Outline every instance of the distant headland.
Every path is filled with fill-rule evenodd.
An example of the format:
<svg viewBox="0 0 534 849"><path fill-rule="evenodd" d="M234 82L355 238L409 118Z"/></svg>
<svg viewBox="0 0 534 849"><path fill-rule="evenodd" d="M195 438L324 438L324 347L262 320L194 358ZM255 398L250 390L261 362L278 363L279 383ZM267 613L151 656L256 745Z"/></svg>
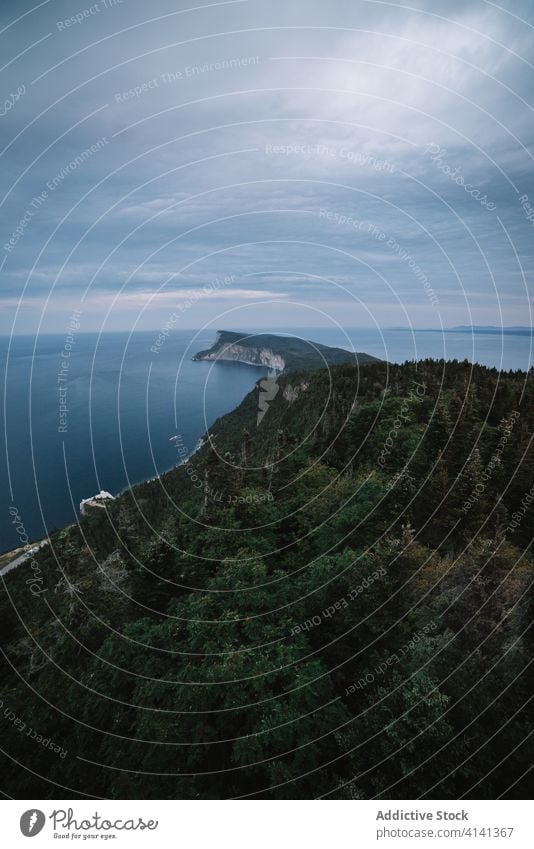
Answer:
<svg viewBox="0 0 534 849"><path fill-rule="evenodd" d="M251 334L222 330L217 332L216 339L211 348L196 353L192 359L196 361L219 361L243 363L255 366L265 366L274 371L283 372L314 369L350 363L355 364L375 363L381 361L370 355L315 343L296 337L271 334Z"/></svg>

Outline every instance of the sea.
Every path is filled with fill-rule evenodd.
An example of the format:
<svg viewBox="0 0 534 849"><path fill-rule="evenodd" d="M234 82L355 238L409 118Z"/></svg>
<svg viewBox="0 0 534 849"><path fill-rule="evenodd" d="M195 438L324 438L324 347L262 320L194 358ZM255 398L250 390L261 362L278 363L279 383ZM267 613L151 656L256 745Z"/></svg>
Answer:
<svg viewBox="0 0 534 849"><path fill-rule="evenodd" d="M192 362L193 354L214 344L215 331L173 330L162 337L155 331L123 333L53 335L0 337L3 424L0 451L0 552L10 551L25 542L42 539L48 533L78 520L80 502L103 490L116 495L138 482L156 477L177 465L197 448L203 433L215 419L236 407L267 369L243 364ZM533 339L530 333L454 332L415 330L296 328L276 332L366 353L397 363L424 358L465 359L502 370L526 370L531 368Z"/></svg>

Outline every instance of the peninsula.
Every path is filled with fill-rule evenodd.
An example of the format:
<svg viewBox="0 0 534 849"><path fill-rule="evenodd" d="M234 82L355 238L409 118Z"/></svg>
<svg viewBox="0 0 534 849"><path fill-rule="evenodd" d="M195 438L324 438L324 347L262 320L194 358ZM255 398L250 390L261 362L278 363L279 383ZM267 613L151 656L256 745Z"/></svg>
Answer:
<svg viewBox="0 0 534 849"><path fill-rule="evenodd" d="M368 354L327 346L295 337L270 334L252 334L222 330L217 332L216 340L210 349L200 351L191 358L196 361L225 361L242 363L258 366L265 366L272 370L282 372L317 369L336 365L378 363L378 359Z"/></svg>

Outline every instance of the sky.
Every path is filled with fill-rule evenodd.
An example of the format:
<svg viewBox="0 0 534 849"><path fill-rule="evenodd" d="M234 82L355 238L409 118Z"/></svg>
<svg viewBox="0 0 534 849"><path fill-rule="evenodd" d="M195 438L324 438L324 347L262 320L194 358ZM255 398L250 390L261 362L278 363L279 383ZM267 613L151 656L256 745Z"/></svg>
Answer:
<svg viewBox="0 0 534 849"><path fill-rule="evenodd" d="M167 326L281 329L288 327L449 327L462 324L529 325L534 249L534 2L382 2L378 0L243 0L211 3L188 0L44 0L2 0L0 7L0 278L0 334L63 333L76 310L81 331L148 330Z"/></svg>

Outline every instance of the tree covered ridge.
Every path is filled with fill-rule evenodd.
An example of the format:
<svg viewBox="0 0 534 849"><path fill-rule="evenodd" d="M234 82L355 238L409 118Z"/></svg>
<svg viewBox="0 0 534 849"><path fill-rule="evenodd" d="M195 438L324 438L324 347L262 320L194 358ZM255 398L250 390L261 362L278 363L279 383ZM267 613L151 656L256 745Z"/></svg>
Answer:
<svg viewBox="0 0 534 849"><path fill-rule="evenodd" d="M298 337L273 334L250 334L224 330L219 330L214 344L208 349L199 351L193 356L194 360L225 358L224 354L227 350L244 355L249 352L251 362L261 362L260 351L271 355L283 363L283 371L310 370L344 364L379 362L377 358L365 353L349 351L345 349L308 341Z"/></svg>
<svg viewBox="0 0 534 849"><path fill-rule="evenodd" d="M197 455L159 480L141 484L75 526L57 533L36 558L46 583L38 597L28 591L24 566L7 575L2 597L3 708L68 751L64 757L34 740L5 717L4 789L15 797L65 797L66 792L116 798L393 798L524 797L529 787L531 744L532 574L533 400L532 373L503 373L462 362L426 361L398 366L382 363L284 375L258 426L259 384L232 414L215 421Z"/></svg>

